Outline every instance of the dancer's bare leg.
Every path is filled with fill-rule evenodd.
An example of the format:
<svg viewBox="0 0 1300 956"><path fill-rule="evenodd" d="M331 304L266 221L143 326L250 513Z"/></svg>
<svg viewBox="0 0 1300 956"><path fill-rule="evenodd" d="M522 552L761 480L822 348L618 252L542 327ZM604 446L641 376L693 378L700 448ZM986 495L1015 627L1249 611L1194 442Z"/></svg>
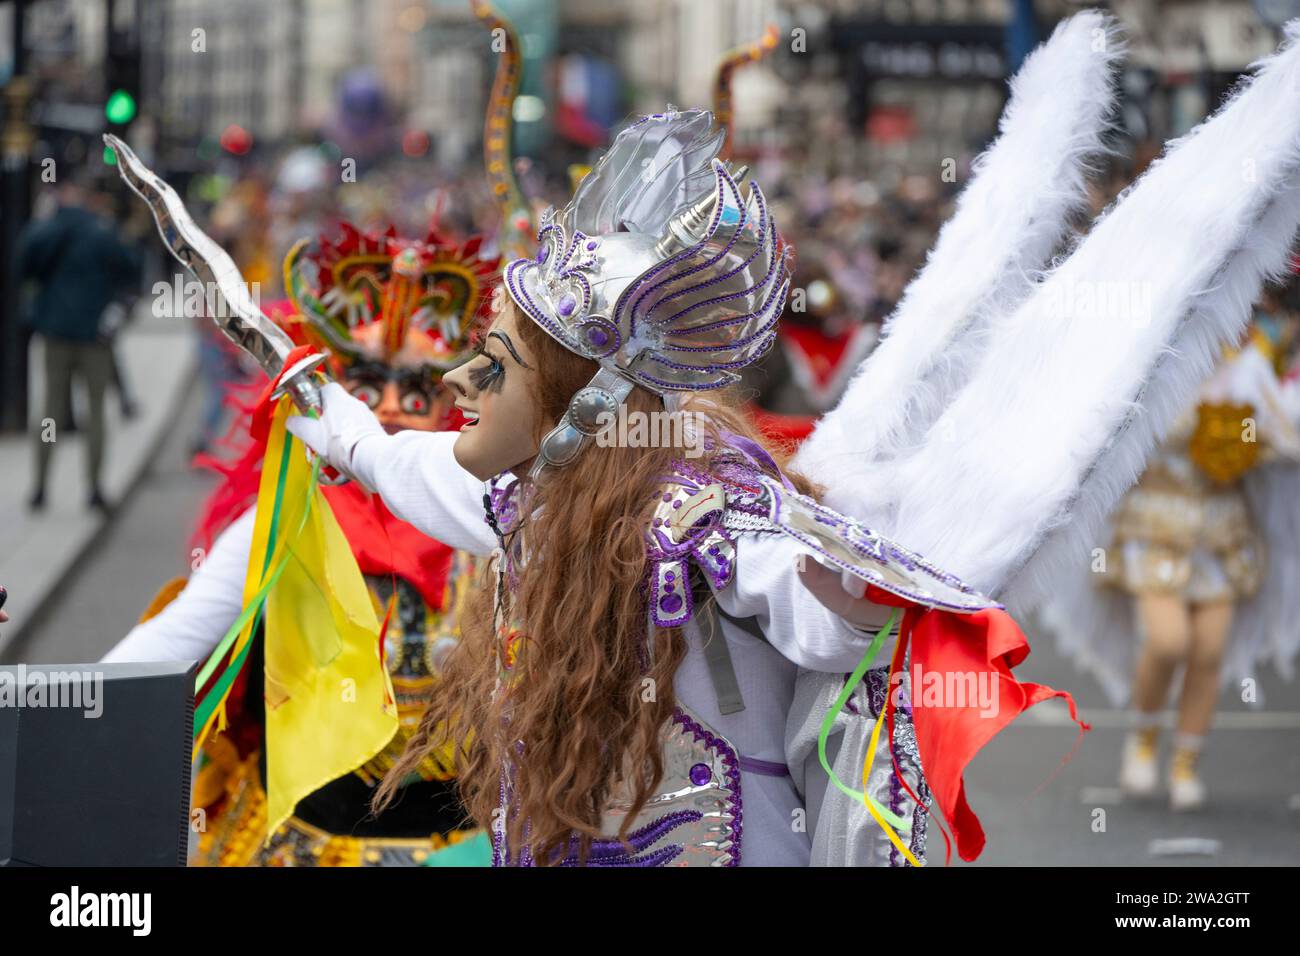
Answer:
<svg viewBox="0 0 1300 956"><path fill-rule="evenodd" d="M1156 761L1160 716L1167 700L1174 672L1190 651L1191 625L1187 605L1179 596L1167 594L1145 594L1136 599L1135 613L1138 618L1139 630L1144 636L1134 680L1135 729L1125 741L1119 784L1127 792L1138 795L1151 795L1159 785Z"/></svg>
<svg viewBox="0 0 1300 956"><path fill-rule="evenodd" d="M1134 706L1140 714L1158 714L1165 706L1174 673L1179 664L1186 660L1191 646L1191 618L1188 606L1180 596L1167 594L1146 594L1137 598L1137 613L1144 640L1135 675L1134 688Z"/></svg>
<svg viewBox="0 0 1300 956"><path fill-rule="evenodd" d="M1234 610L1232 602L1223 600L1193 605L1191 612L1191 644L1180 702L1177 729L1179 733L1203 737L1211 725L1218 701L1221 665Z"/></svg>
<svg viewBox="0 0 1300 956"><path fill-rule="evenodd" d="M1221 664L1235 608L1229 600L1195 604L1191 611L1191 641L1181 695L1177 728L1170 766L1170 803L1177 809L1193 809L1202 805L1205 798L1204 787L1197 772L1197 765L1204 738L1212 722L1218 701Z"/></svg>

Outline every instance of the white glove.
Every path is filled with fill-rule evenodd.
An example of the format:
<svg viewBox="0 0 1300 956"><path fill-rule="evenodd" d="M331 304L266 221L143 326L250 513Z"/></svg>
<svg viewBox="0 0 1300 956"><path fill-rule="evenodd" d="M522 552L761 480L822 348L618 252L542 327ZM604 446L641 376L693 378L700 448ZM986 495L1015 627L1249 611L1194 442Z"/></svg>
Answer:
<svg viewBox="0 0 1300 956"><path fill-rule="evenodd" d="M872 632L879 630L887 620L892 609L873 602L865 597L866 581L849 572L825 566L815 559L804 561L798 572L801 583L825 607L855 627Z"/></svg>
<svg viewBox="0 0 1300 956"><path fill-rule="evenodd" d="M351 473L368 486L374 487L372 477L355 451L361 440L375 436L387 439L387 434L367 405L351 395L340 384L331 382L321 389L322 409L318 420L299 415L288 417L285 428L335 468Z"/></svg>

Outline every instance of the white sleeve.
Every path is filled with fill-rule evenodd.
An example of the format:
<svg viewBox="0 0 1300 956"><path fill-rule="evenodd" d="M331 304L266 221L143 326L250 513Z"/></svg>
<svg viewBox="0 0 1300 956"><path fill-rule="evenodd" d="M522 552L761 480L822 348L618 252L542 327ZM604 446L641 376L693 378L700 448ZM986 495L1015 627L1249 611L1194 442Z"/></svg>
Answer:
<svg viewBox="0 0 1300 956"><path fill-rule="evenodd" d="M735 578L716 595L721 609L731 617L755 617L769 643L787 659L809 670L836 673L850 673L859 663L874 637L872 633L855 627L827 608L803 585L796 570L799 556L804 550L792 539L782 534L741 534L736 539ZM888 664L896 638L888 638L877 652L872 666Z"/></svg>
<svg viewBox="0 0 1300 956"><path fill-rule="evenodd" d="M487 485L459 466L451 450L457 436L456 432L427 432L407 430L394 435L372 434L360 439L351 452L350 464L357 477L375 490L392 513L429 536L456 549L479 555L491 554L498 543L486 520L483 499Z"/></svg>
<svg viewBox="0 0 1300 956"><path fill-rule="evenodd" d="M176 598L154 617L136 626L103 658L104 662L122 662L198 660L207 656L240 615L256 510L250 508L217 538L205 559Z"/></svg>

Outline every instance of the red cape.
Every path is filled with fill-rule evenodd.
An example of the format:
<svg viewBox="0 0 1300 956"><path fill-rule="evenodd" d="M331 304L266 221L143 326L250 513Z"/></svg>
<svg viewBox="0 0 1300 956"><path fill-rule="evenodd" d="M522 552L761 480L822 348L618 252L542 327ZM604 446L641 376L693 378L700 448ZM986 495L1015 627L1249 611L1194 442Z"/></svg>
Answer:
<svg viewBox="0 0 1300 956"><path fill-rule="evenodd" d="M430 608L441 610L453 549L431 538L391 514L379 498L364 491L353 482L344 485L323 487L324 493L339 524L352 549L362 573L369 576L396 576L414 585Z"/></svg>
<svg viewBox="0 0 1300 956"><path fill-rule="evenodd" d="M988 687L993 706L986 708L977 701L941 700L938 706L926 702L926 687L911 686L911 710L923 772L936 802L951 831L962 860L973 861L982 851L986 839L979 821L966 799L963 771L980 749L1029 707L1050 698L1064 698L1081 734L1091 727L1078 719L1075 701L1069 693L1035 683L1018 681L1011 671L1029 655L1029 643L1012 617L1003 610L989 609L969 615L919 606L875 587L868 587L868 597L879 604L905 608L893 666L897 669L910 642L912 674L937 675L946 680L950 675L961 675L967 686ZM892 681L885 714L891 740L894 732L894 698Z"/></svg>

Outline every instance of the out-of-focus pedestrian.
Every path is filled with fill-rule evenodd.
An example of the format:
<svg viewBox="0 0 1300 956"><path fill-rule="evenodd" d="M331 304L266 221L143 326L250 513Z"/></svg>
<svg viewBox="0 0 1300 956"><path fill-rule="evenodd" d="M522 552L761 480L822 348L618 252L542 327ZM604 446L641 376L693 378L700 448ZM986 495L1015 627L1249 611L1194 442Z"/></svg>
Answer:
<svg viewBox="0 0 1300 956"><path fill-rule="evenodd" d="M117 394L122 417L129 420L137 415L138 407L118 354L117 337L130 321L138 289L129 287L118 289L118 294L107 306L100 319L99 334L109 347L110 363L110 384ZM103 218L111 229L119 222L117 205L112 194L104 191L93 194L91 204L92 209ZM140 228L139 203L131 205L132 215L121 227L123 234L133 243L138 243L145 231Z"/></svg>
<svg viewBox="0 0 1300 956"><path fill-rule="evenodd" d="M16 258L18 282L31 282L36 290L27 321L45 344L45 405L42 423L36 430L35 476L29 506L34 509L44 508L47 481L57 430L70 420L70 381L80 378L86 391L86 469L89 506L102 509L108 507L99 483L106 442L103 405L105 391L112 375L112 357L109 344L101 335L100 320L122 289L138 278L141 255L92 210L88 186L81 181L65 181L59 188L59 208L50 219L28 224L20 238Z"/></svg>

